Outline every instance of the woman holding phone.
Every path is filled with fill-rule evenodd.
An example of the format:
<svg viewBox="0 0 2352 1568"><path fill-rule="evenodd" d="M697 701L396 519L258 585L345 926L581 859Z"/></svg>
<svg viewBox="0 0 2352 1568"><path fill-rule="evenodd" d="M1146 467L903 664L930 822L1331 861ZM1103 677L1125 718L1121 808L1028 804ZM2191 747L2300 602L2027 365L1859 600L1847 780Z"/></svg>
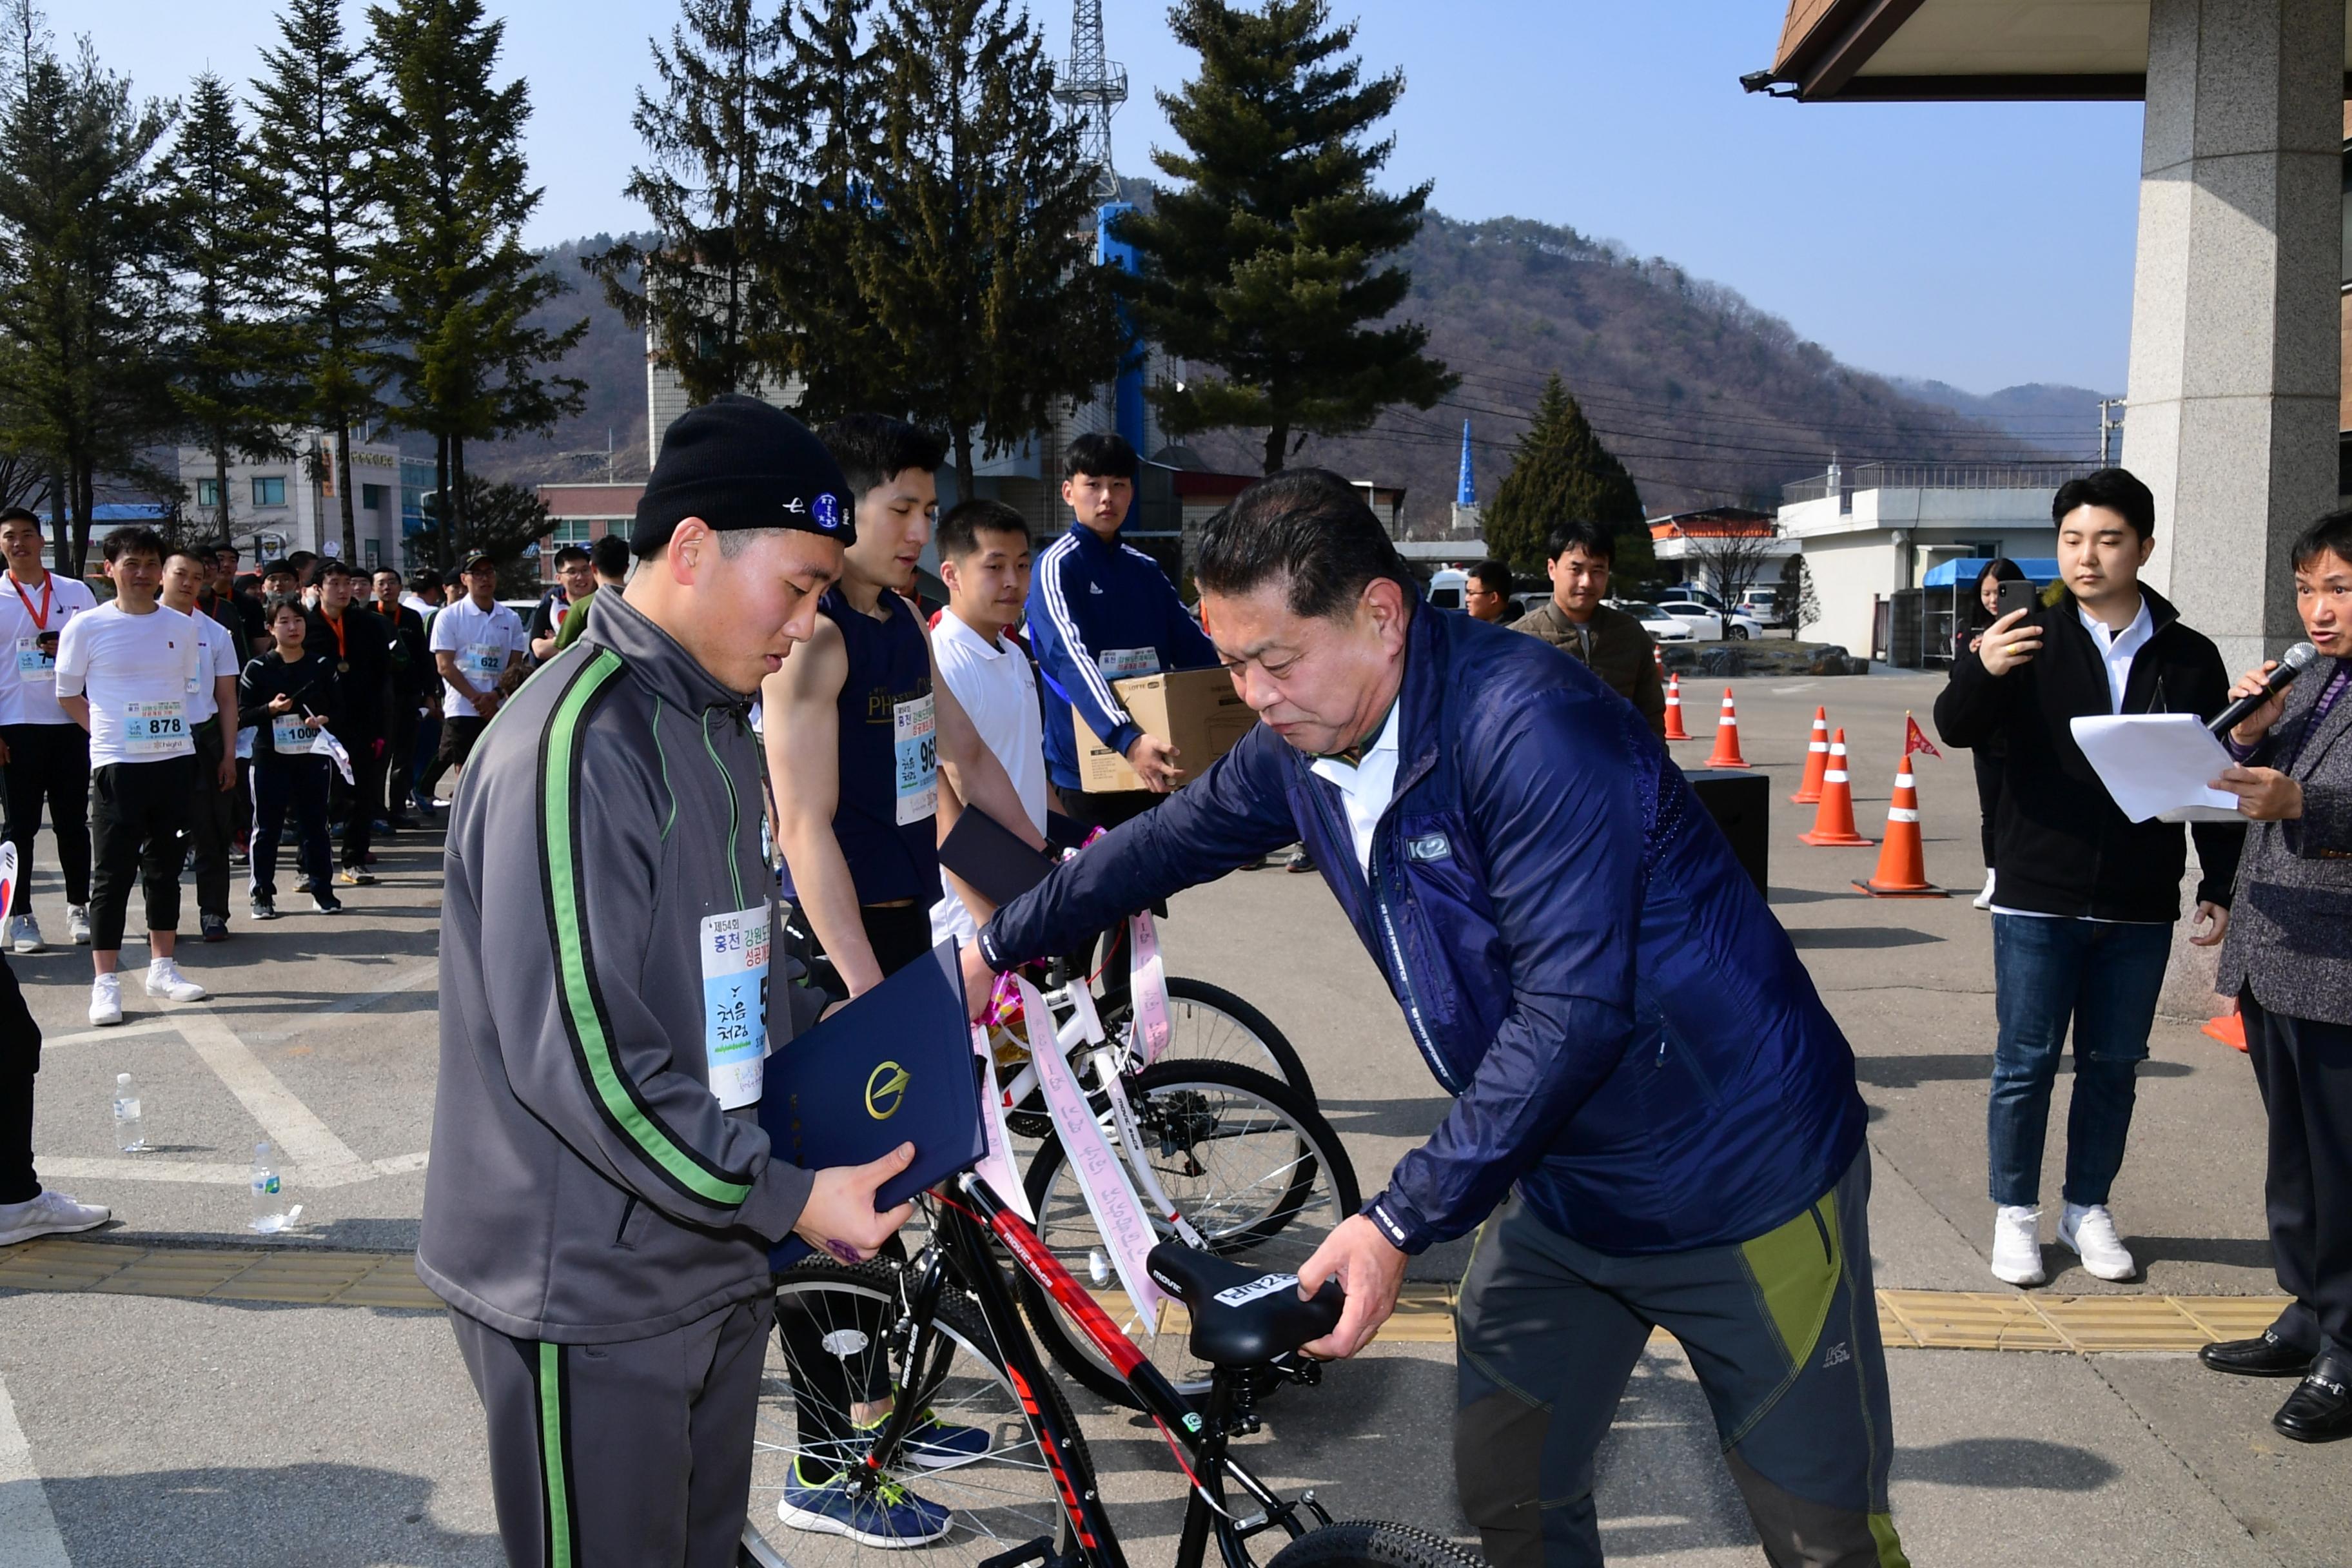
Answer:
<svg viewBox="0 0 2352 1568"><path fill-rule="evenodd" d="M2014 561L2000 556L1984 563L1967 612L1955 616L1953 659L1955 668L1962 655L1977 651L1986 629L2004 611L2000 602L2000 584L2020 583L2031 589L2030 580ZM1994 894L1995 828L2001 793L2004 747L1997 737L1971 750L1980 811L1980 842L1985 875L1984 888L1973 901L1975 909L1989 910Z"/></svg>

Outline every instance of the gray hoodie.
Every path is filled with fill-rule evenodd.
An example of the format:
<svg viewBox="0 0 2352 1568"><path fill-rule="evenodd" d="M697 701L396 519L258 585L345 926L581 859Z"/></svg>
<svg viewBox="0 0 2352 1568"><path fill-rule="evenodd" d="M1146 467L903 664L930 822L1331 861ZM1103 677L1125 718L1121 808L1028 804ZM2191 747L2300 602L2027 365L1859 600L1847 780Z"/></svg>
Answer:
<svg viewBox="0 0 2352 1568"><path fill-rule="evenodd" d="M762 769L745 704L617 593L596 595L583 636L511 696L473 749L450 815L441 931L440 1074L416 1272L450 1306L514 1337L584 1344L650 1337L769 1289L768 1247L789 1234L811 1189L812 1174L772 1159L752 1104L722 1110L709 1062L737 1099L751 1091L723 1065L743 1058L742 1019L765 1008L766 985L739 973L707 984L707 946L771 951L772 879L761 858ZM776 1007L771 1026L789 1038L788 1009Z"/></svg>

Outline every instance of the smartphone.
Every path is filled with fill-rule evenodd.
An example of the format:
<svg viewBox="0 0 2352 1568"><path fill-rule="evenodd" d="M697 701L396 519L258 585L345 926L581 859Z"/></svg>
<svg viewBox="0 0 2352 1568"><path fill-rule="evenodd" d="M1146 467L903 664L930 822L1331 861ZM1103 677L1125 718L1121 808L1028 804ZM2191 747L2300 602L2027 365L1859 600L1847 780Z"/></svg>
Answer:
<svg viewBox="0 0 2352 1568"><path fill-rule="evenodd" d="M2019 610L2030 611L2039 607L2039 589L2032 583L2026 581L2002 581L1997 584L1997 616L2005 616Z"/></svg>

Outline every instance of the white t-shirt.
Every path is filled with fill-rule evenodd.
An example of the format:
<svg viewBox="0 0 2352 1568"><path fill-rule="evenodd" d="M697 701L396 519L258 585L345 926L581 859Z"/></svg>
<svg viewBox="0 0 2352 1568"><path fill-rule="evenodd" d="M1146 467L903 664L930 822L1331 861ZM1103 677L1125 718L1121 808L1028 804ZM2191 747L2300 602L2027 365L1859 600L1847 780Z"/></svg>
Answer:
<svg viewBox="0 0 2352 1568"><path fill-rule="evenodd" d="M485 613L468 597L443 608L434 618L429 635L429 649L436 654L446 651L456 655L460 670L477 689L493 688L515 658L529 654L529 640L520 617L507 605L496 604ZM473 703L455 687L445 681L445 715L479 717Z"/></svg>
<svg viewBox="0 0 2352 1568"><path fill-rule="evenodd" d="M203 645L193 618L158 605L145 615L127 615L117 603L110 603L69 620L61 637L56 670L56 689L60 695L87 697L90 710L90 759L93 768L131 763L148 763L194 754L190 689L202 667Z"/></svg>
<svg viewBox="0 0 2352 1568"><path fill-rule="evenodd" d="M1047 812L1047 783L1042 742L1042 721L1034 679L1028 658L1012 643L992 644L950 610L941 616L930 637L939 676L971 718L985 744L1003 764L1036 830L1044 833ZM934 944L951 934L969 943L976 938L975 922L942 871L942 896L930 911Z"/></svg>
<svg viewBox="0 0 2352 1568"><path fill-rule="evenodd" d="M241 664L231 633L215 618L200 611L192 616L199 637L201 650L198 671L188 683L190 724L201 724L219 712L215 699L216 678L226 677L235 683L241 672Z"/></svg>
<svg viewBox="0 0 2352 1568"><path fill-rule="evenodd" d="M41 588L31 588L0 574L0 724L68 724L74 722L55 701L54 674L56 642L42 647L44 637L56 637L69 618L96 607L97 600L89 584L49 572Z"/></svg>

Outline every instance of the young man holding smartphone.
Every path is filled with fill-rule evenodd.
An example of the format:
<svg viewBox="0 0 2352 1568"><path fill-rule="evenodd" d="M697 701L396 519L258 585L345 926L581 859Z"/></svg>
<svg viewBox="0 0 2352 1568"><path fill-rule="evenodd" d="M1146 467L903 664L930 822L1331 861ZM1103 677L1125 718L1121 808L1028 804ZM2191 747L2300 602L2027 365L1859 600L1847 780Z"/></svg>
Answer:
<svg viewBox="0 0 2352 1568"><path fill-rule="evenodd" d="M1990 1194L1997 1209L1990 1271L2010 1285L2042 1284L2040 1178L2053 1084L2071 1024L2074 1066L2059 1238L2100 1279L2130 1279L2137 1269L2107 1206L2130 1130L2137 1084L2178 921L2187 843L2179 825L2126 819L2074 741L2071 720L2086 715L2192 712L2210 719L2227 703L2228 677L2213 643L2181 622L2176 608L2137 578L2153 545L2154 498L2127 470L2109 468L2062 485L2053 500L2059 564L2067 596L2053 608L2011 609L1992 622L1974 651L1960 653L1934 715L1945 742L1965 748L2004 747L2003 780L1995 833L1994 959L1999 1029L1988 1116ZM2194 827L2200 868L2191 942L2207 946L2222 941L2243 827L2203 823Z"/></svg>

